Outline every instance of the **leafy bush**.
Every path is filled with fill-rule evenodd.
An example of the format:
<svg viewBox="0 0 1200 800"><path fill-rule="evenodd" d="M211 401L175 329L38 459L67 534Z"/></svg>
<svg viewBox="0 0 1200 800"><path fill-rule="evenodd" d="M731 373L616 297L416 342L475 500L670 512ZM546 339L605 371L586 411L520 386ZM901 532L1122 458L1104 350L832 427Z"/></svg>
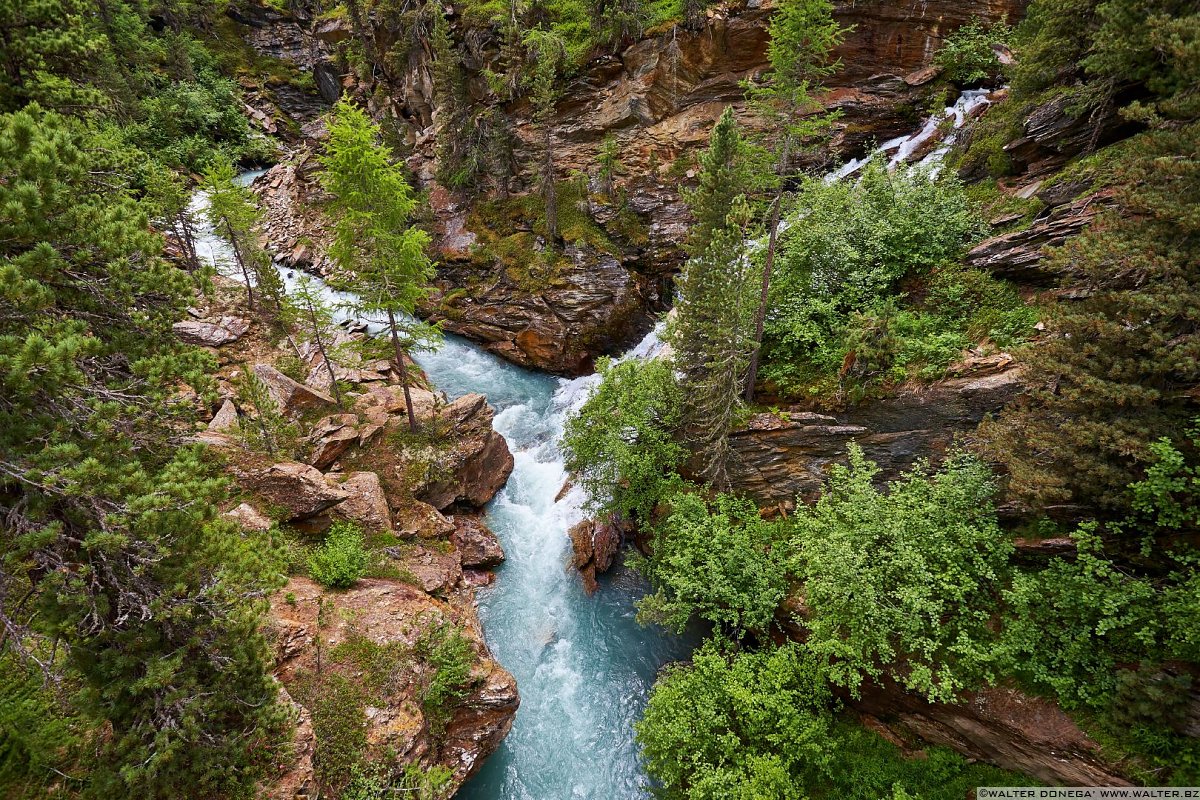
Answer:
<svg viewBox="0 0 1200 800"><path fill-rule="evenodd" d="M645 562L647 573L657 591L640 601L639 619L664 623L681 632L693 615L707 621L736 638L748 632L766 632L783 597L787 587L785 538L782 523L763 521L753 502L719 494L711 509L699 495L678 493L669 502L671 514L655 533L652 557Z"/></svg>
<svg viewBox="0 0 1200 800"><path fill-rule="evenodd" d="M882 493L872 484L879 470L852 444L849 467L834 466L829 488L814 507L800 505L793 519L794 572L804 585L806 645L829 662L830 679L855 691L863 679L889 673L903 685L934 700L951 700L960 690L993 677L996 664L988 623L995 611L1012 544L998 526L992 502L994 487L988 467L965 455L953 455L940 472L931 475L920 467Z"/></svg>
<svg viewBox="0 0 1200 800"><path fill-rule="evenodd" d="M365 575L369 562L369 557L365 548L363 534L358 526L346 521L340 521L333 524L322 546L316 549L310 556L308 562L309 571L313 579L325 586L337 589L348 588Z"/></svg>
<svg viewBox="0 0 1200 800"><path fill-rule="evenodd" d="M595 513L648 519L655 505L672 482L673 469L683 458L685 450L672 436L681 418L682 399L670 366L658 361L641 362L633 360L618 363L602 360L597 367L602 380L576 415L568 420L562 441L567 467L589 494L591 508Z"/></svg>
<svg viewBox="0 0 1200 800"><path fill-rule="evenodd" d="M946 77L958 84L966 85L975 84L991 77L1000 71L1001 65L992 44L1006 44L1012 34L1012 29L1003 22L987 26L978 19L973 19L949 35L934 57L934 63L944 69Z"/></svg>
<svg viewBox="0 0 1200 800"><path fill-rule="evenodd" d="M827 184L818 178L807 181L799 194L799 208L781 242L765 332L765 362L762 375L788 393L840 373L852 352L849 337L854 327L869 329L904 277L925 277L937 267L958 257L966 244L981 230L962 186L949 178L934 182L924 170L903 167L891 175L878 160L867 167L860 182ZM852 344L862 345L866 334L861 332ZM889 361L895 355L884 349ZM945 341L935 348L945 351Z"/></svg>
<svg viewBox="0 0 1200 800"><path fill-rule="evenodd" d="M716 642L709 641L694 653L691 665L668 667L653 688L643 719L636 726L649 774L663 785L661 796L668 799L709 800L731 797L797 799L804 797L803 787L816 781L829 764L832 697L821 664L801 646L794 643L760 652L724 653Z"/></svg>

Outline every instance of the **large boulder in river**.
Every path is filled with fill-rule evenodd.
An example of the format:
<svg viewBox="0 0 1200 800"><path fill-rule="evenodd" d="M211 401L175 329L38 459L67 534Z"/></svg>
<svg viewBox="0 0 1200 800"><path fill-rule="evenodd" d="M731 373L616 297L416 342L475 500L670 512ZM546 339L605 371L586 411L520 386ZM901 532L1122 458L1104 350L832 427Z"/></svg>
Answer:
<svg viewBox="0 0 1200 800"><path fill-rule="evenodd" d="M418 497L441 511L458 502L479 508L489 502L506 482L514 466L514 460L505 439L491 427L494 414L484 395L471 393L457 399L441 411L440 419L448 425L447 445L438 455L437 477Z"/></svg>
<svg viewBox="0 0 1200 800"><path fill-rule="evenodd" d="M366 728L366 760L399 770L412 763L423 769L442 765L451 771L454 781L448 796L495 750L510 729L520 700L514 678L490 657L471 610L433 598L416 587L393 580L363 579L346 591L328 592L310 579L296 577L271 599L268 628L275 646L275 674L295 701L314 714L320 713L320 700L345 686L348 705L338 708L339 715L359 713ZM436 707L422 699L437 666L423 657L421 643L440 629L465 638L472 659L467 682ZM288 785L269 787L265 794L273 800L292 800L297 773L304 773L304 765L286 772ZM371 670L363 668L363 654L387 658L386 680L374 683ZM322 604L328 609L318 625L318 610ZM317 781L320 777L320 763L316 764Z"/></svg>

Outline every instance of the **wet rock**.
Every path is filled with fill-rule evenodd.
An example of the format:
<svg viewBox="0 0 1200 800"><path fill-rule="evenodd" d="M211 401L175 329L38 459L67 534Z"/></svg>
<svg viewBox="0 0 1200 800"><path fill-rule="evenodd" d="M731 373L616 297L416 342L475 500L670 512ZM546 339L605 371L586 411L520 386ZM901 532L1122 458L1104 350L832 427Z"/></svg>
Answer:
<svg viewBox="0 0 1200 800"><path fill-rule="evenodd" d="M729 475L733 488L766 505L816 497L825 482L830 465L844 462L848 444L858 442L867 457L880 465L879 482L895 479L922 457L936 459L950 447L956 436L967 434L988 414L996 411L1021 390L1020 367L1011 367L996 374L951 378L929 386L916 387L893 398L868 401L834 416L800 412L754 415L744 429L732 433Z"/></svg>
<svg viewBox="0 0 1200 800"><path fill-rule="evenodd" d="M246 530L264 532L270 529L272 525L271 519L248 503L242 503L221 515L234 522Z"/></svg>
<svg viewBox="0 0 1200 800"><path fill-rule="evenodd" d="M450 518L455 527L450 539L458 551L461 564L464 568L480 570L491 569L501 564L506 557L497 535L477 517L460 516Z"/></svg>
<svg viewBox="0 0 1200 800"><path fill-rule="evenodd" d="M186 344L210 347L219 347L236 341L248 332L251 323L242 318L231 316L223 316L217 319L197 320L185 320L175 323L172 327L177 337Z"/></svg>
<svg viewBox="0 0 1200 800"><path fill-rule="evenodd" d="M448 424L450 446L439 454L439 473L448 476L436 480L419 495L419 499L442 511L455 503L462 503L479 508L492 499L507 480L513 468L514 460L503 437L492 428L493 411L483 395L471 393L459 398L441 411L440 418Z"/></svg>
<svg viewBox="0 0 1200 800"><path fill-rule="evenodd" d="M348 497L334 508L334 513L339 517L358 523L368 532L391 532L393 528L392 517L388 499L377 474L373 472L360 471L342 475L331 473L328 478L336 482L348 493Z"/></svg>
<svg viewBox="0 0 1200 800"><path fill-rule="evenodd" d="M242 474L241 481L244 488L262 498L271 508L280 510L283 519L295 520L314 516L346 500L349 496L349 492L329 480L313 466L296 462L281 462L262 469Z"/></svg>
<svg viewBox="0 0 1200 800"><path fill-rule="evenodd" d="M628 526L611 522L601 522L594 520L584 520L572 527L568 533L572 543L573 553L572 564L581 574L585 589L589 595L598 589L597 576L606 572L611 567L628 531Z"/></svg>
<svg viewBox="0 0 1200 800"><path fill-rule="evenodd" d="M328 395L298 382L284 374L274 367L267 364L258 363L253 366L253 372L265 385L268 391L283 413L290 415L310 410L318 410L336 405L334 399Z"/></svg>

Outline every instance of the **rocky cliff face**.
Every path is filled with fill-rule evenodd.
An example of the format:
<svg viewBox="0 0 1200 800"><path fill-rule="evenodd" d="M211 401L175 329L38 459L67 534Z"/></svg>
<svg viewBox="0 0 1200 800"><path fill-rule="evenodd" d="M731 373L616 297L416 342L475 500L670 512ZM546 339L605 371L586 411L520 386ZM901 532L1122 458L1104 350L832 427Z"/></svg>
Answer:
<svg viewBox="0 0 1200 800"><path fill-rule="evenodd" d="M452 331L473 338L503 357L551 372L577 374L589 370L594 355L621 351L647 330L651 310L660 309L669 295L669 274L678 267L690 219L679 192L695 177L694 156L707 142L712 124L725 106L732 104L749 127L758 124L745 110L741 82L765 70L770 5L759 0L739 1L711 8L702 30L668 29L587 64L566 84L553 124L559 177L595 171L597 153L606 135L615 136L625 169L611 198L583 203L589 229L596 227L607 242L566 240L567 251L537 275L525 269L544 248L528 220L510 217L496 226L480 208L496 199L447 191L434 180L438 138L428 46L418 42L378 86L363 86L353 76L341 75L341 86L366 97L374 110L395 120L406 142L408 164L429 192L440 253L440 293L424 311ZM943 102L948 88L928 66L942 38L969 19L1019 18L1026 0L915 1L902 3L862 2L838 4L836 18L851 31L837 53L843 68L830 79L824 105L841 113L830 146L798 156L812 167L860 154L872 144L915 129L927 106ZM268 235L279 259L302 268L321 267L322 226L298 200L312 195L311 164L302 152L293 164L277 167L264 182L263 196L273 216ZM313 72L324 95L332 93L333 47L350 34L345 22L317 20L300 7L294 14L256 13L247 37L260 52L290 60ZM471 28L467 81L473 103L497 106L480 74L499 57L492 33ZM526 102L505 105L521 154L539 151ZM523 158L508 182L518 196L536 185L533 158ZM374 44L380 53L393 49L397 32L376 24Z"/></svg>
<svg viewBox="0 0 1200 800"><path fill-rule="evenodd" d="M828 466L845 461L848 444L856 442L867 457L880 465L880 480L894 480L921 458L936 460L960 437L975 429L984 416L999 409L1020 391L1020 368L1013 365L1011 357L1001 356L988 360L992 373L977 365L975 375L951 378L928 386L914 386L882 401L868 401L834 415L802 410L756 414L745 427L730 436L733 455L728 469L733 488L755 498L760 504L793 507L796 499L811 500L817 495L827 479Z"/></svg>

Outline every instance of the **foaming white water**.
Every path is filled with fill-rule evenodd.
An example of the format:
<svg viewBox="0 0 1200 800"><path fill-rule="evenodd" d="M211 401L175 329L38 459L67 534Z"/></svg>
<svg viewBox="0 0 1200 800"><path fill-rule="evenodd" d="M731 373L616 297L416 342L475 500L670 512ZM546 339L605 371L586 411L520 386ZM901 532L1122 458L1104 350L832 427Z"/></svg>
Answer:
<svg viewBox="0 0 1200 800"><path fill-rule="evenodd" d="M938 133L939 128L948 120L953 119L951 131L941 140L936 148L919 160L919 166L928 168L934 177L938 173L942 159L954 143L958 132L972 116L976 109L991 102L988 98L990 90L965 90L956 100L954 104L929 117L920 130L913 134L894 138L880 145L865 157L852 160L827 174L824 179L827 184L837 182L857 172L873 158L883 155L888 155L888 168L893 171L900 163L907 163L916 152Z"/></svg>

